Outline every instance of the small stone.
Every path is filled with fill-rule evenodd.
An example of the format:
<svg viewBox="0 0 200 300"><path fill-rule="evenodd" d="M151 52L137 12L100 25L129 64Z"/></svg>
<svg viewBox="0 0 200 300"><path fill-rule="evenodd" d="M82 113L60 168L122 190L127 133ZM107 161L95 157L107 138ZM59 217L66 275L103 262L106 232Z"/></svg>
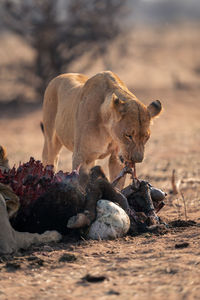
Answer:
<svg viewBox="0 0 200 300"><path fill-rule="evenodd" d="M96 283L101 282L107 279L107 278L106 276L98 275L94 275L88 274L81 279L84 281L86 281L92 283Z"/></svg>
<svg viewBox="0 0 200 300"><path fill-rule="evenodd" d="M63 254L59 259L59 262L73 262L77 260L77 257L75 255L67 253Z"/></svg>
<svg viewBox="0 0 200 300"><path fill-rule="evenodd" d="M20 263L14 262L7 262L5 266L8 271L15 271L21 268L21 267Z"/></svg>
<svg viewBox="0 0 200 300"><path fill-rule="evenodd" d="M107 292L105 293L108 295L120 295L120 293L116 291L111 289L112 290L110 290Z"/></svg>
<svg viewBox="0 0 200 300"><path fill-rule="evenodd" d="M187 242L182 242L184 243L179 243L175 244L175 248L178 249L180 249L185 248L189 246L189 243Z"/></svg>

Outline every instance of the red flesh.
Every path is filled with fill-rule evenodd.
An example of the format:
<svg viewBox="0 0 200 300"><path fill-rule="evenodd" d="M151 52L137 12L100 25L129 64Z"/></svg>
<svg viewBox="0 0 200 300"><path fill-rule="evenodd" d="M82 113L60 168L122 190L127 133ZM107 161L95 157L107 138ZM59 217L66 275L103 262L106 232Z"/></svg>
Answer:
<svg viewBox="0 0 200 300"><path fill-rule="evenodd" d="M8 171L2 172L0 169L0 183L9 184L13 190L17 195L20 199L20 204L24 206L28 205L39 197L46 192L53 185L51 184L59 183L63 182L64 183L76 180L78 178L78 174L75 170L72 173L59 171L58 173L54 173L53 166L48 166L44 167L40 161L36 161L31 157L29 162L25 163L21 165L21 163L17 169L14 167Z"/></svg>

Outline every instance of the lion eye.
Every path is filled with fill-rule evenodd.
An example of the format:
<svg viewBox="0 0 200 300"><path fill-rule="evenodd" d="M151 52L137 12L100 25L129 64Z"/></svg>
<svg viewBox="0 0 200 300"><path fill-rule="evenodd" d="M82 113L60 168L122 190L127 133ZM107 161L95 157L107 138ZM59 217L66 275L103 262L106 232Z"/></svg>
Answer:
<svg viewBox="0 0 200 300"><path fill-rule="evenodd" d="M130 135L126 134L126 136L125 134L126 138L132 141L133 139L132 135Z"/></svg>

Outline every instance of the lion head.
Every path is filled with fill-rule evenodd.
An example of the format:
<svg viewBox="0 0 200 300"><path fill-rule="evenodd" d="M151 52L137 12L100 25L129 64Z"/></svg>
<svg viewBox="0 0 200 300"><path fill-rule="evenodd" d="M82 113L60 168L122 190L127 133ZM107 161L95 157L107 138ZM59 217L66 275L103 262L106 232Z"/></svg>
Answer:
<svg viewBox="0 0 200 300"><path fill-rule="evenodd" d="M161 102L157 100L153 102L148 106L146 106L139 101L134 95L128 93L126 95L119 93L111 93L113 94L108 96L105 102L106 108L104 104L103 110L107 115L107 123L108 129L113 141L114 141L118 148L118 153L121 159L122 160L132 164L142 162L144 155L144 151L145 145L148 140L150 136L150 128L151 120L160 114L162 107Z"/></svg>

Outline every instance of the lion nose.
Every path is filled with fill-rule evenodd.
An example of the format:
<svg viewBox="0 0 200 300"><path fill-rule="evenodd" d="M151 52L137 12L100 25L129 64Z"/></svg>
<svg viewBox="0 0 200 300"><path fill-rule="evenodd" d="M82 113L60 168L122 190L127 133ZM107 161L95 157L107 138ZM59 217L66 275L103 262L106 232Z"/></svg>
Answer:
<svg viewBox="0 0 200 300"><path fill-rule="evenodd" d="M134 163L138 163L142 162L144 157L144 153L138 152L137 153L136 152L132 158L132 162Z"/></svg>

